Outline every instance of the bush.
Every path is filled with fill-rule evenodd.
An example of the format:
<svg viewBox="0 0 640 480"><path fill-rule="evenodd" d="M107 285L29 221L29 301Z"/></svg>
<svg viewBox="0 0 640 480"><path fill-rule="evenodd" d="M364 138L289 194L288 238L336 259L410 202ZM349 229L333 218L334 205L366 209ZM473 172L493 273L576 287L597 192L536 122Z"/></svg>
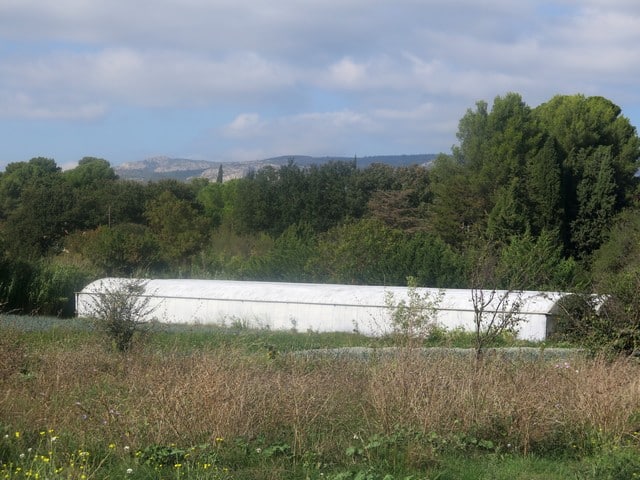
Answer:
<svg viewBox="0 0 640 480"><path fill-rule="evenodd" d="M561 298L558 302L558 314L555 316L552 337L556 340L579 344L584 342L592 330L592 325L595 321L596 311L596 305L593 297L588 295L575 294Z"/></svg>
<svg viewBox="0 0 640 480"><path fill-rule="evenodd" d="M629 295L625 291L630 287L620 284L618 290L606 296L582 295L573 295L566 297L560 301L560 312L556 319L555 331L552 337L555 340L566 341L583 346L593 353L603 353L609 355L637 355L640 350L640 321L638 317L635 294ZM640 286L634 280L634 288Z"/></svg>
<svg viewBox="0 0 640 480"><path fill-rule="evenodd" d="M62 316L67 317L74 315L74 294L85 285L91 274L78 266L56 263L46 258L35 262L22 260L7 260L0 263L0 306L3 311L19 313Z"/></svg>
<svg viewBox="0 0 640 480"><path fill-rule="evenodd" d="M29 294L32 281L35 274L35 269L34 265L28 262L20 260L6 260L0 263L0 305L5 312L30 312L33 308L30 303Z"/></svg>
<svg viewBox="0 0 640 480"><path fill-rule="evenodd" d="M91 304L89 308L90 316L95 320L97 328L105 333L113 342L118 351L125 352L130 349L136 334L147 332L150 325L150 319L155 307L150 306L150 297L144 295L145 289L145 281L136 279L132 279L124 282L112 284L105 282L101 283L102 291L93 295Z"/></svg>
<svg viewBox="0 0 640 480"><path fill-rule="evenodd" d="M42 315L53 315L65 317L73 316L75 312L74 295L88 282L89 274L81 268L71 265L58 264L42 261L36 268L29 292L29 302L32 311L36 311Z"/></svg>
<svg viewBox="0 0 640 480"><path fill-rule="evenodd" d="M434 293L427 291L421 294L417 287L417 281L412 277L408 278L407 300L397 300L391 291L385 293L385 305L389 309L393 333L402 339L404 344L408 346L418 342L422 342L438 327L437 320L438 307L443 299L444 291Z"/></svg>

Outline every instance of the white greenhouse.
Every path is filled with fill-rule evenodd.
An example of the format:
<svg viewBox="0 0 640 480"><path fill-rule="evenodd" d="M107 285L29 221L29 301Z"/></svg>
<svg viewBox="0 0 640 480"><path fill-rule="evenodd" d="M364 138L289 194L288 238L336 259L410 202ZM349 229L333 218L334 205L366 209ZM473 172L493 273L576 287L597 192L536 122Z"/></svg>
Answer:
<svg viewBox="0 0 640 480"><path fill-rule="evenodd" d="M265 328L279 330L295 328L299 331L357 331L366 335L376 336L390 332L393 307L403 301L410 305L409 288L402 287L238 281L177 279L139 280L142 291L130 295L146 299L148 316L164 323L233 325L239 324L251 328ZM487 304L483 311L487 317L512 314L515 309L520 322L518 326L518 338L532 340L544 340L553 329L553 318L558 312L558 301L569 294L556 292L519 291L515 292L497 291L477 291L458 289L437 289L417 288L412 292L423 300L435 301L435 322L444 329L461 328L472 331L474 327L474 293L477 306L479 294ZM132 279L106 278L91 283L76 295L76 309L78 317L91 317L99 299L132 284Z"/></svg>

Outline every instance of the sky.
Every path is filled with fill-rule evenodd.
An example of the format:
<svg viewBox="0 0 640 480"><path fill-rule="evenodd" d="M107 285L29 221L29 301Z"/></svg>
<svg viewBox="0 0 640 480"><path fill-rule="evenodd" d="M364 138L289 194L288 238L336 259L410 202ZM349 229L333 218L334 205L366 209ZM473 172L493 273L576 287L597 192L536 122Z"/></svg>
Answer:
<svg viewBox="0 0 640 480"><path fill-rule="evenodd" d="M0 0L0 170L9 163L41 156L52 158L63 168L70 168L85 156L101 157L114 165L159 156L221 161L253 160L282 155L357 156L451 152L460 118L481 99L491 104L495 97L516 91L531 108L559 94L601 95L615 102L634 126L640 125L640 2L636 0L195 0Z"/></svg>

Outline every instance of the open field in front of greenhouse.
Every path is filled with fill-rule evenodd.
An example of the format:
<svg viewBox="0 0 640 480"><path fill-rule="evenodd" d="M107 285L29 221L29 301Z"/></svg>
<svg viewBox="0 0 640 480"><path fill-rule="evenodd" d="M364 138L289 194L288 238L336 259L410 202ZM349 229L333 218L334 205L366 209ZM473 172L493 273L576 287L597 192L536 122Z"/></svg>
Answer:
<svg viewBox="0 0 640 480"><path fill-rule="evenodd" d="M86 324L64 320L10 317L0 320L2 359L0 366L0 472L6 478L47 478L350 479L472 479L479 478L530 479L628 479L640 475L640 366L634 360L591 358L567 349L566 355L547 355L550 346L527 344L528 349L502 356L500 349L476 362L473 355L449 354L440 348L429 350L429 355L395 343L393 338L371 339L353 334L330 334L191 327L179 327L153 332L138 341L128 354L116 353L105 339ZM432 340L431 347L466 347L464 335L458 333ZM368 355L335 355L346 350L363 352ZM505 339L500 347L522 347Z"/></svg>

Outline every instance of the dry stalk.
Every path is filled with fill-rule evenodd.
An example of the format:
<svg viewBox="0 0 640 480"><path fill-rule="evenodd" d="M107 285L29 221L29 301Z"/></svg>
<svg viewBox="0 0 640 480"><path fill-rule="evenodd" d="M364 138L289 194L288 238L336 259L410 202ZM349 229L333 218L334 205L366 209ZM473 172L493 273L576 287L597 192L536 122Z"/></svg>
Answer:
<svg viewBox="0 0 640 480"><path fill-rule="evenodd" d="M2 382L4 394L0 399L0 423L22 429L54 428L78 439L107 438L111 441L125 441L135 449L151 444L197 444L217 438L266 436L273 441L288 441L295 453L311 449L316 452L334 451L357 434L363 437L376 433L389 433L398 428L448 435L455 432L475 435L528 452L554 441L569 441L596 431L610 439L621 439L638 430L634 419L640 411L640 365L629 361L608 362L601 359L582 359L564 363L521 359L485 358L482 368L476 368L470 357L406 355L372 360L279 358L276 362L230 349L189 354L143 352L120 355L90 345L78 351L54 349L41 354L36 373L27 380L15 375Z"/></svg>

